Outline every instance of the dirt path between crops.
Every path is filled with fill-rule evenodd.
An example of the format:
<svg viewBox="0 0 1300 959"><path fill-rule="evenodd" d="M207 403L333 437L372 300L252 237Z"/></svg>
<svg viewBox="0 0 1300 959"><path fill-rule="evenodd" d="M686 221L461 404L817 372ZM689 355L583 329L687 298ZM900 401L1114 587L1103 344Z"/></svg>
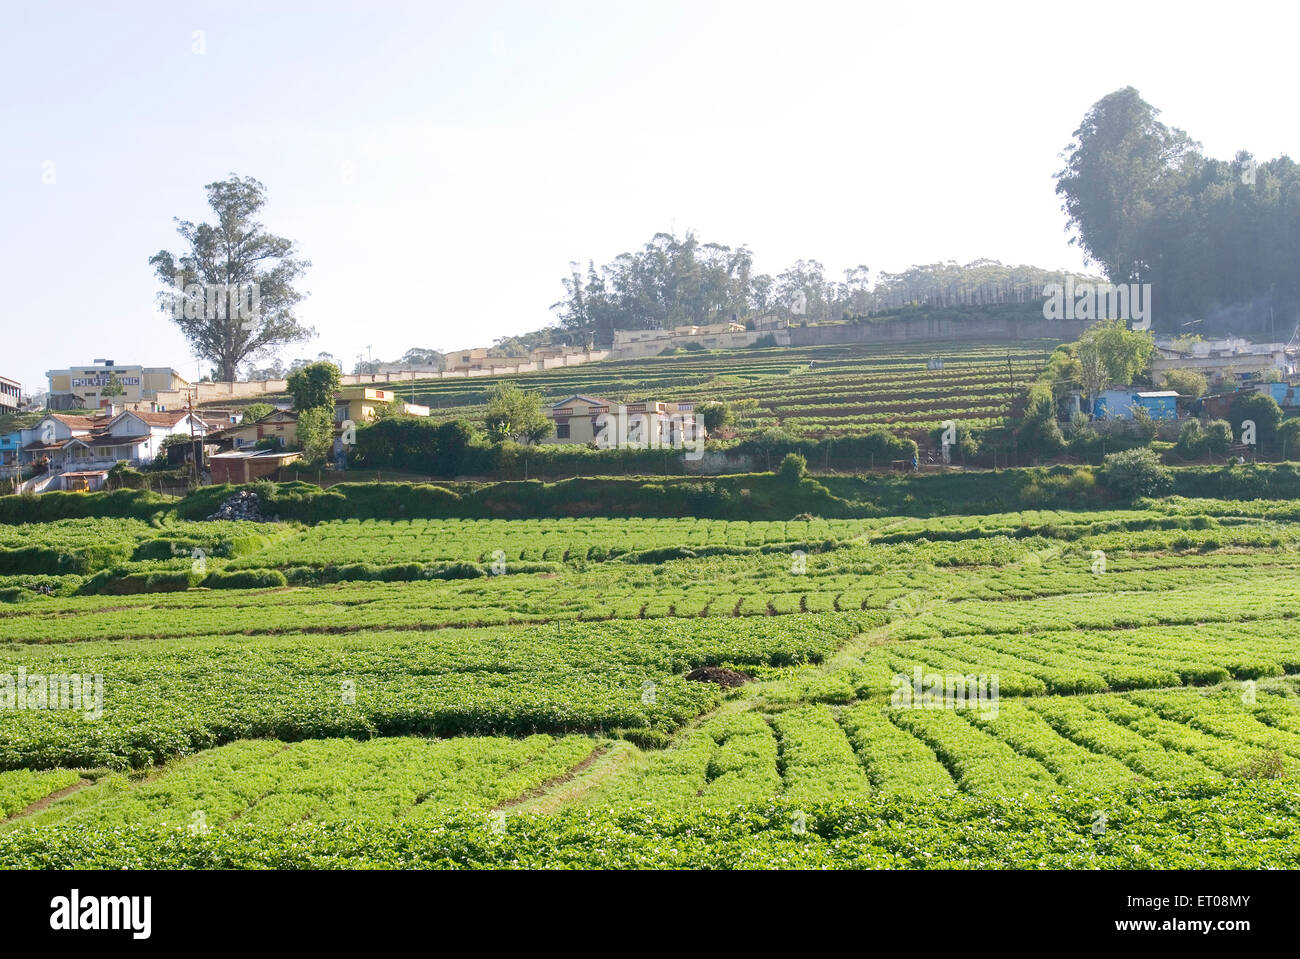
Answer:
<svg viewBox="0 0 1300 959"><path fill-rule="evenodd" d="M67 796L77 792L93 784L93 780L83 779L70 785L50 794L3 820L6 824L30 816L47 808L55 802Z"/></svg>
<svg viewBox="0 0 1300 959"><path fill-rule="evenodd" d="M607 753L611 747L607 745L601 745L594 748L590 754L576 765L516 797L504 801L495 806L493 811L501 811L519 806L540 798L558 787L575 779Z"/></svg>

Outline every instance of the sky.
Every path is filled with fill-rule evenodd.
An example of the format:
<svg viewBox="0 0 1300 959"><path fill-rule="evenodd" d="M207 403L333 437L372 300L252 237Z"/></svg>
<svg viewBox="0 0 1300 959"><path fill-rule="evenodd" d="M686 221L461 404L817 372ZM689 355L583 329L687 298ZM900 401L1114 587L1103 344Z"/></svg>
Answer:
<svg viewBox="0 0 1300 959"><path fill-rule="evenodd" d="M875 276L920 263L985 258L1057 269L1088 268L1069 238L1053 182L1064 148L1091 103L1128 84L1219 158L1247 148L1260 160L1300 149L1289 5L956 3L682 2L287 2L0 2L0 132L0 281L4 287L0 372L32 389L45 386L45 371L104 359L175 368L191 379L208 371L156 303L157 282L146 260L159 249L182 250L173 219L210 220L203 185L233 173L261 180L269 197L260 217L270 231L293 239L310 262L298 315L319 335L282 351L283 360L329 351L350 367L360 355L391 361L411 347L458 350L548 325L570 261L603 263L665 231L752 249L757 270L776 273L800 258L818 259L832 276L861 263Z"/></svg>

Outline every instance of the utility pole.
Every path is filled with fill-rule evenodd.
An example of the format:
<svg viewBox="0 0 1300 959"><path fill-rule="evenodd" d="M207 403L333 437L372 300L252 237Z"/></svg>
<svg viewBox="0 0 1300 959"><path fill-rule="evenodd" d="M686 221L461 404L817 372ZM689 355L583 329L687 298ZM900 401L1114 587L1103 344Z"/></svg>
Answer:
<svg viewBox="0 0 1300 959"><path fill-rule="evenodd" d="M193 475L195 488L200 485L200 461L202 457L202 448L195 436L194 411L194 392L189 393L188 407L189 421L191 439L191 456L193 463Z"/></svg>

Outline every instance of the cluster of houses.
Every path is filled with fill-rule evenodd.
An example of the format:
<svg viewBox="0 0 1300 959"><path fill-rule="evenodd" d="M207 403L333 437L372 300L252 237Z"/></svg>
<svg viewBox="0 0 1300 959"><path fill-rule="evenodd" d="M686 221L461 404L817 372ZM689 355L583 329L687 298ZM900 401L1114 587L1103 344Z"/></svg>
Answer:
<svg viewBox="0 0 1300 959"><path fill-rule="evenodd" d="M202 447L213 482L250 483L297 460L297 412L279 407L256 421L245 421L239 410L163 410L155 404L144 410L137 399L126 409L108 401L97 413L87 415L48 411L37 424L0 435L0 474L19 475L36 471L27 487L39 493L48 490L93 491L105 486L109 470L119 463L135 466L155 462L163 452L174 466L193 459L195 445ZM349 420L356 425L374 419L380 407L398 400L391 391L368 387L343 388L335 397L335 433L340 436ZM408 414L428 416L429 408L408 403L402 405Z"/></svg>
<svg viewBox="0 0 1300 959"><path fill-rule="evenodd" d="M45 476L39 488L90 491L102 487L109 469L118 462L137 464L154 460L162 450L166 439L175 434L203 436L211 429L205 420L185 410L167 412L127 410L118 411L111 405L96 415L83 415L49 412L36 425L0 436L0 465L17 468L36 465Z"/></svg>
<svg viewBox="0 0 1300 959"><path fill-rule="evenodd" d="M611 356L615 359L633 359L660 355L666 350L694 347L705 349L740 349L751 345L764 336L775 336L779 345L788 345L788 319L771 313L752 320L747 324L729 321L706 325L693 325L666 329L614 330Z"/></svg>
<svg viewBox="0 0 1300 959"><path fill-rule="evenodd" d="M1300 410L1300 386L1293 386L1287 381L1300 375L1300 358L1298 349L1283 343L1257 344L1235 337L1225 339L1182 344L1170 339L1156 339L1157 351L1151 362L1151 378L1157 389L1146 390L1117 386L1103 390L1093 399L1090 408L1082 391L1075 391L1065 398L1061 412L1067 417L1079 412L1090 412L1093 418L1107 420L1132 420L1138 408L1154 420L1175 420L1181 411L1222 419L1236 394L1244 392L1262 392L1272 396L1284 410ZM1194 371L1204 376L1213 394L1201 400L1182 396L1173 390L1157 388L1165 385L1167 374L1176 370Z"/></svg>
<svg viewBox="0 0 1300 959"><path fill-rule="evenodd" d="M237 410L194 409L199 392L175 370L95 360L92 364L49 372L47 411L36 425L0 435L0 477L36 472L31 489L93 490L101 487L113 465L153 463L163 452L175 466L191 459L200 444L214 482L250 483L298 459L297 413L282 407L251 423ZM1152 363L1153 390L1114 386L1089 399L1078 391L1064 399L1062 415L1087 412L1097 419L1132 420L1140 408L1153 420L1174 420L1183 412L1221 418L1241 391L1264 391L1287 410L1300 412L1300 387L1289 382L1300 375L1300 355L1290 344L1257 344L1231 337L1221 340L1191 343L1157 339L1158 352ZM574 394L550 406L554 432L544 443L673 446L703 438L702 425L695 423L694 404L653 401L625 404L598 397ZM614 355L652 355L674 345L731 346L775 328L766 321L748 329L735 322L667 330L617 331ZM356 384L336 394L335 424L340 443L345 425L373 421L381 406L401 401L391 389ZM1195 403L1162 385L1172 370L1195 370L1213 386L1231 382L1233 391L1219 390ZM469 375L491 373L504 358L476 349L447 355L448 368ZM548 366L590 361L591 353L573 347L545 347L534 350L529 362ZM19 382L0 376L0 413L23 409L24 398ZM428 407L403 402L406 414L429 416ZM927 369L943 369L938 357L929 360ZM98 410L90 415L66 412L72 409Z"/></svg>

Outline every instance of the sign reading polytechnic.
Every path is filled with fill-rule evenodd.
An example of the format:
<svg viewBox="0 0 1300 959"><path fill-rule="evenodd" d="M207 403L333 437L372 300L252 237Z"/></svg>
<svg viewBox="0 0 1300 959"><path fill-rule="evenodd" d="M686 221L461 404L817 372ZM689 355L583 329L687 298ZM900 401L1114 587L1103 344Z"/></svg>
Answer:
<svg viewBox="0 0 1300 959"><path fill-rule="evenodd" d="M104 387L109 385L111 380L109 374L83 377L73 377L71 383L72 387ZM140 377L124 376L126 377L117 377L117 381L124 386L138 386L142 383Z"/></svg>

